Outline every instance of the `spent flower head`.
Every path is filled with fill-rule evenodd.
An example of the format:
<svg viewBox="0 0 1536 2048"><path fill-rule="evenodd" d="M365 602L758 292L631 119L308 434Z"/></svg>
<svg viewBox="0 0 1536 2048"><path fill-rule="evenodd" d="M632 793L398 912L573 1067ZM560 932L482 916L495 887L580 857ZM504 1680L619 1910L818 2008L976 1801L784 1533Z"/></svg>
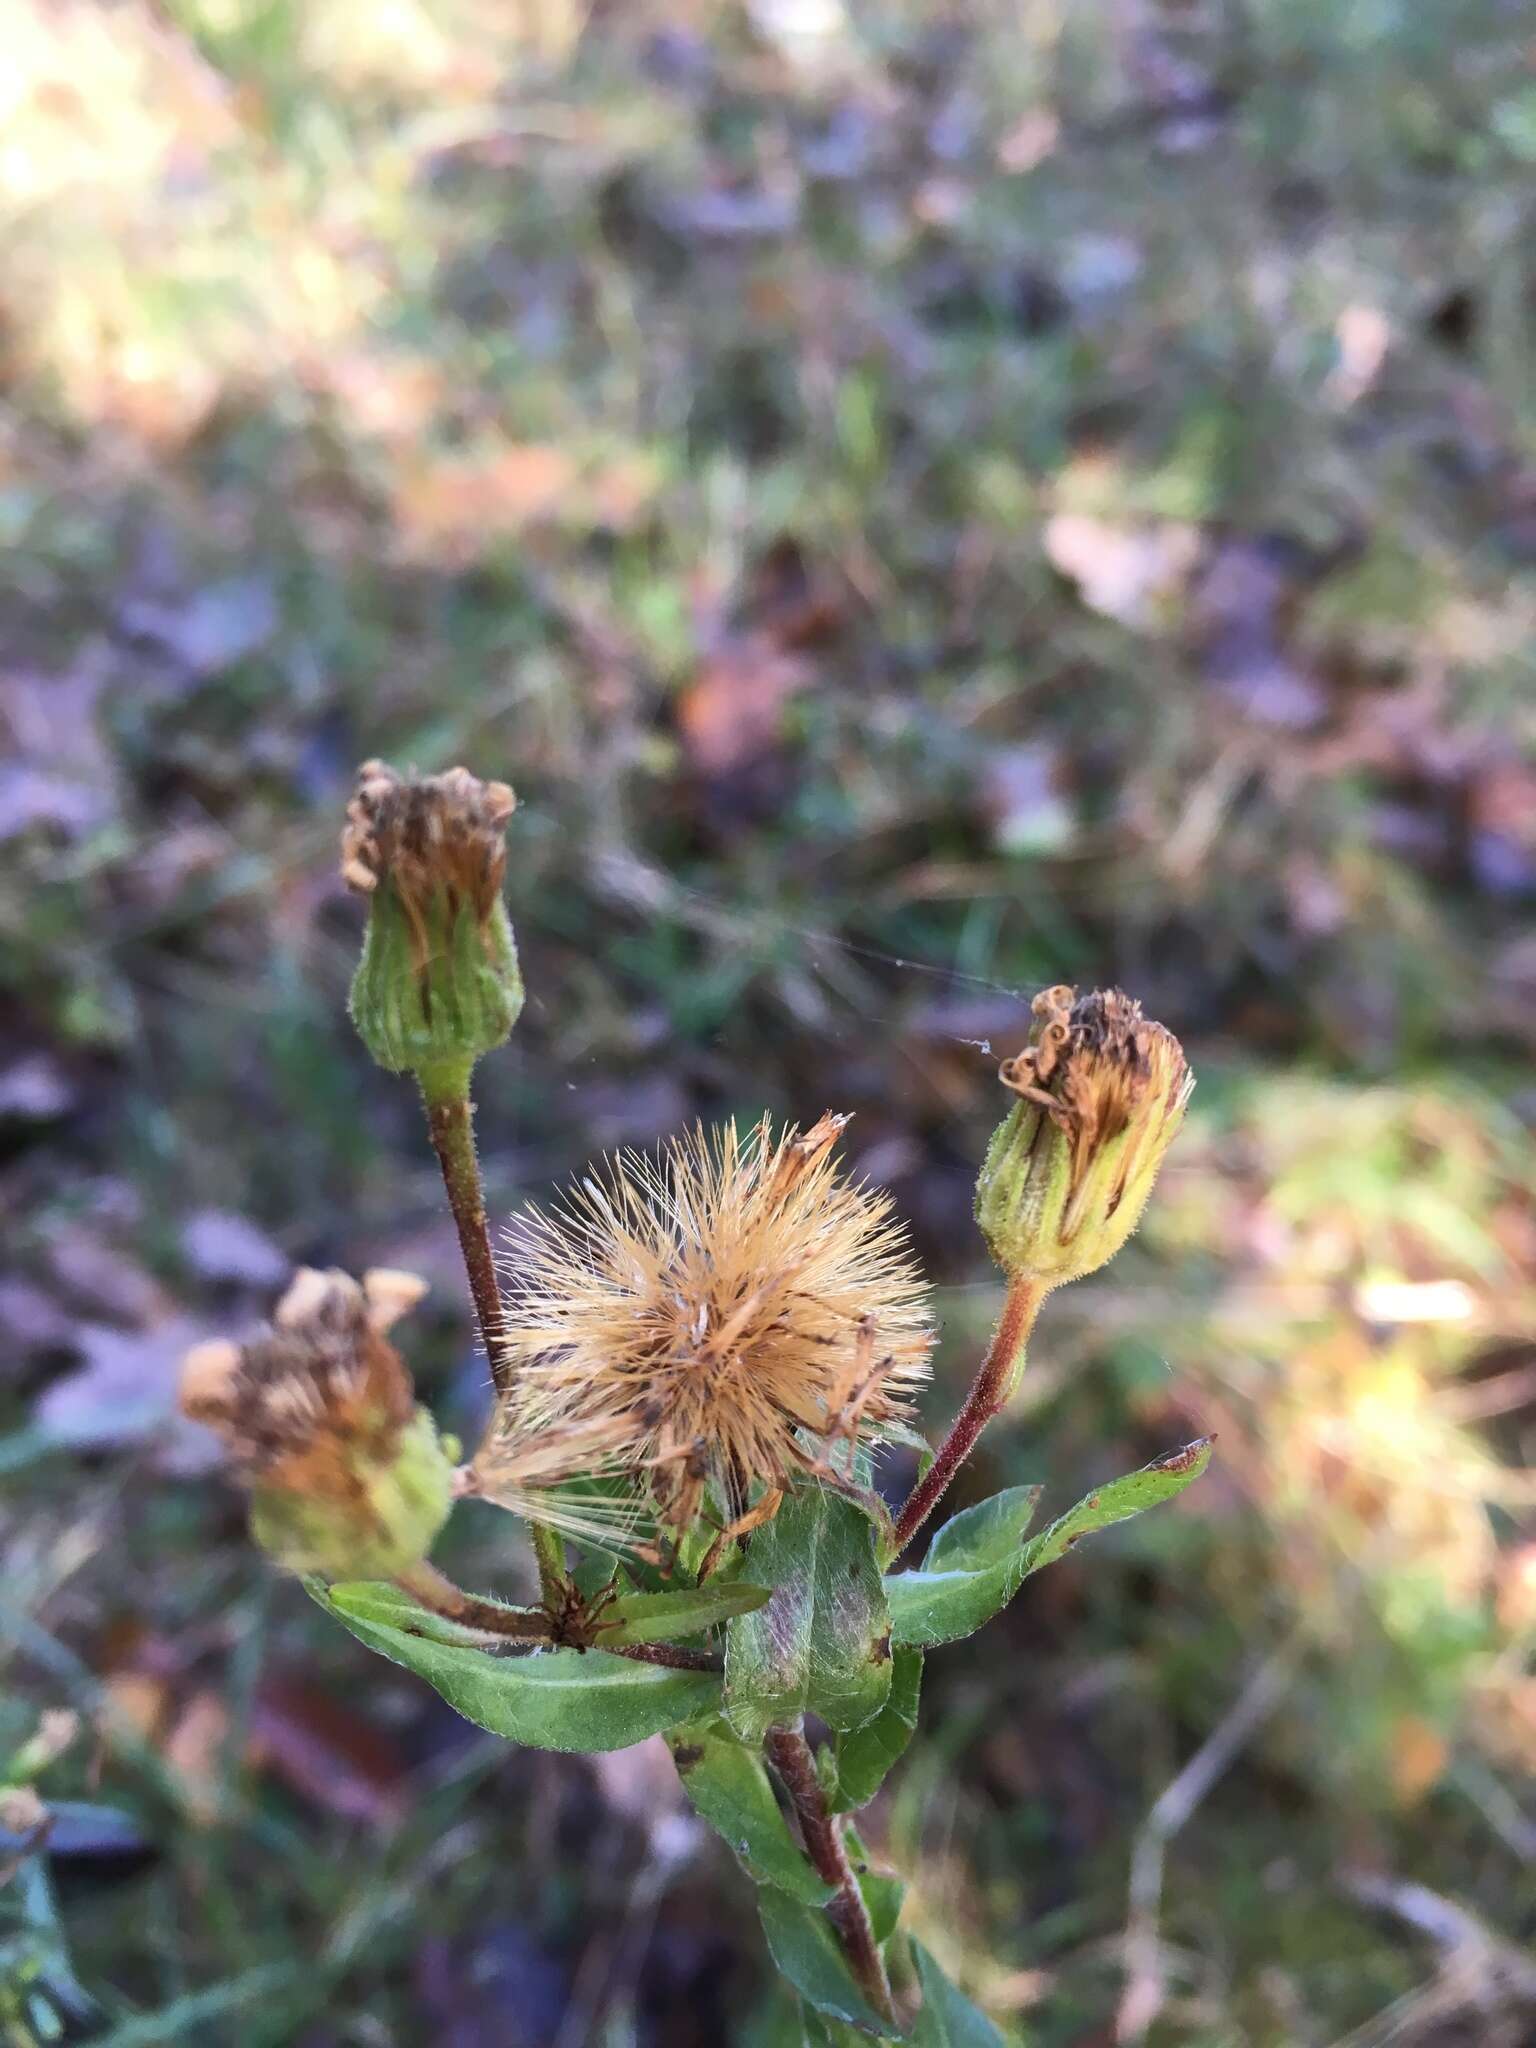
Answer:
<svg viewBox="0 0 1536 2048"><path fill-rule="evenodd" d="M1071 987L1056 986L1034 998L1032 1042L1000 1067L999 1078L1018 1098L992 1138L978 1181L975 1215L996 1261L1011 1274L1049 1288L1083 1276L1105 1264L1135 1229L1167 1149L1180 1126L1193 1084L1181 1047L1165 1027L1143 1017L1139 1004L1116 989L1078 996Z"/></svg>
<svg viewBox="0 0 1536 2048"><path fill-rule="evenodd" d="M879 1436L907 1419L910 1395L926 1374L933 1333L923 1282L886 1194L842 1177L832 1151L847 1118L827 1115L803 1135L791 1126L774 1139L766 1119L742 1135L734 1122L671 1143L657 1160L626 1153L578 1184L554 1212L527 1211L512 1227L504 1270L503 1358L511 1388L474 1463L477 1483L494 1498L525 1446L554 1429L574 1444L591 1435L601 1467L625 1472L674 1532L694 1522L709 1491L732 1520L765 1519L797 1475L830 1474L829 1453L838 1443Z"/></svg>
<svg viewBox="0 0 1536 2048"><path fill-rule="evenodd" d="M348 1578L390 1576L422 1560L449 1513L453 1494L452 1464L427 1411L416 1404L410 1374L386 1332L426 1291L413 1275L375 1270L358 1282L342 1272L300 1269L274 1312L271 1325L248 1343L210 1342L193 1348L182 1367L181 1404L185 1414L216 1429L252 1499L252 1528L263 1549L291 1570Z"/></svg>
<svg viewBox="0 0 1536 2048"><path fill-rule="evenodd" d="M389 1071L431 1074L444 1069L461 1072L506 1039L522 1007L523 991L513 936L502 895L506 863L505 831L517 800L507 783L481 781L462 766L427 777L404 777L377 759L361 766L342 841L342 876L349 886L370 898L369 925L351 993L352 1016L372 1056Z"/></svg>

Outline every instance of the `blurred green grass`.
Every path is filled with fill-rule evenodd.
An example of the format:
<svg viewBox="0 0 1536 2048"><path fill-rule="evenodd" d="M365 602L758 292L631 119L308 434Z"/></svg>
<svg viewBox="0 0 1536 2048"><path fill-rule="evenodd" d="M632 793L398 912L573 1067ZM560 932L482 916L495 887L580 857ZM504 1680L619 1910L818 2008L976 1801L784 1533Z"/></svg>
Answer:
<svg viewBox="0 0 1536 2048"><path fill-rule="evenodd" d="M1533 1932L1531 1422L1536 506L1529 35L1500 1L1012 7L438 5L239 0L57 7L23 0L4 103L0 603L7 626L0 795L0 1210L17 1293L5 1294L6 1744L61 1702L89 1725L40 1786L128 1809L146 1844L136 1864L0 1894L1 2020L24 2043L36 1958L65 1956L118 2042L501 2044L513 2019L562 2047L751 2039L762 1982L743 1894L636 1759L613 1771L502 1753L455 1728L262 1575L219 1480L137 1428L51 1448L36 1421L64 1373L131 1338L125 1372L161 1386L178 1336L261 1308L261 1259L197 1256L188 1219L234 1211L287 1260L418 1263L440 1282L422 1376L448 1419L473 1427L478 1377L413 1103L368 1070L343 1015L356 921L331 868L354 762L468 763L519 788L510 889L532 1000L481 1108L493 1199L506 1208L603 1149L726 1111L856 1109L854 1160L893 1185L941 1290L944 1390L960 1386L996 1303L968 1221L969 1184L996 1106L989 1073L1041 983L1120 980L1187 1039L1202 1086L1146 1230L1106 1278L1052 1303L1020 1409L985 1448L982 1478L1045 1478L1057 1500L1178 1436L1218 1428L1220 1468L1184 1506L1061 1568L968 1654L934 1659L927 1730L882 1813L924 1940L1035 2048L1115 2039L1128 1967L1157 1958L1154 2045L1524 2041L1531 1989L1509 1958ZM1155 1803L1269 1670L1274 1701L1166 1850L1159 1944L1126 1947L1131 1862ZM466 1517L457 1561L488 1583L517 1569L505 1528ZM337 1730L336 1699L385 1744Z"/></svg>

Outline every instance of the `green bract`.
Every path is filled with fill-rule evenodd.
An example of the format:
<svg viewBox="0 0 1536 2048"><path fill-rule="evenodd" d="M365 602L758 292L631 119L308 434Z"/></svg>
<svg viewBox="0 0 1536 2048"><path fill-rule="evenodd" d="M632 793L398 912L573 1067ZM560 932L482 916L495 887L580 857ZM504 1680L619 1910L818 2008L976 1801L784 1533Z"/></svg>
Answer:
<svg viewBox="0 0 1536 2048"><path fill-rule="evenodd" d="M419 926L413 922L396 887L386 878L373 892L361 957L352 984L349 1006L353 1020L374 1061L389 1071L422 1073L468 1065L506 1041L523 1007L524 992L510 920L499 896L482 923L472 905L440 887L424 899Z"/></svg>
<svg viewBox="0 0 1536 2048"><path fill-rule="evenodd" d="M1121 1248L1141 1217L1163 1158L1181 1123L1192 1083L1178 1042L1161 1026L1142 1017L1139 1005L1115 990L1078 997L1064 986L1036 997L1034 1037L1027 1049L1001 1065L1000 1077L1019 1097L993 1135L977 1182L976 1220L998 1265L1047 1289L1099 1270Z"/></svg>
<svg viewBox="0 0 1536 2048"><path fill-rule="evenodd" d="M349 1461L357 1492L338 1499L257 1484L251 1495L251 1530L256 1543L279 1565L298 1574L337 1578L386 1578L406 1571L424 1559L447 1519L452 1505L452 1466L430 1413L419 1406L386 1456L375 1462L360 1445Z"/></svg>

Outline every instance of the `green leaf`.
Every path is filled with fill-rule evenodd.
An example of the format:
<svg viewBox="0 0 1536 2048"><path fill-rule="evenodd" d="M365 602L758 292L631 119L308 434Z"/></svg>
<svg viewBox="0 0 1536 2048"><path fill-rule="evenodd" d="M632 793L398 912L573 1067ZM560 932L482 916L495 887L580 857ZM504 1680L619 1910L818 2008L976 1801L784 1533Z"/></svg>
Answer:
<svg viewBox="0 0 1536 2048"><path fill-rule="evenodd" d="M770 1726L811 1710L836 1730L851 1730L871 1721L885 1703L891 1684L890 1617L882 1590L873 1526L854 1504L837 1494L811 1485L788 1498L772 1521L751 1537L749 1564L753 1579L773 1589L764 1607L730 1621L727 1634L725 1692L727 1717L742 1740L756 1745Z"/></svg>
<svg viewBox="0 0 1536 2048"><path fill-rule="evenodd" d="M937 1532L920 1571L890 1575L885 1581L896 1643L925 1648L971 1635L1008 1603L1017 1591L1027 1571L1022 1543L1041 1491L1036 1485L1011 1488L957 1515Z"/></svg>
<svg viewBox="0 0 1536 2048"><path fill-rule="evenodd" d="M722 1721L673 1730L668 1739L681 1782L696 1810L720 1833L758 1883L774 1884L812 1907L824 1904L833 1890L820 1879L796 1843L780 1809L760 1755L737 1740Z"/></svg>
<svg viewBox="0 0 1536 2048"><path fill-rule="evenodd" d="M1024 1576L1031 1574L1062 1557L1081 1537L1125 1520L1178 1495L1208 1468L1214 1438L1202 1438L1096 1490L1028 1543L1024 1550Z"/></svg>
<svg viewBox="0 0 1536 2048"><path fill-rule="evenodd" d="M865 1998L851 1974L825 1913L803 1905L778 1889L764 1885L758 1892L759 1909L770 1952L777 1969L818 2013L855 2026L882 2039L891 2038L889 2029Z"/></svg>
<svg viewBox="0 0 1536 2048"><path fill-rule="evenodd" d="M870 1800L909 1743L917 1722L923 1660L922 1651L902 1646L893 1652L891 1687L886 1703L876 1717L859 1730L837 1736L830 1752L836 1764L828 1800L834 1813L857 1810Z"/></svg>
<svg viewBox="0 0 1536 2048"><path fill-rule="evenodd" d="M605 1646L651 1642L699 1634L740 1614L751 1612L768 1602L770 1590L760 1585L712 1580L699 1588L626 1596L605 1611L599 1622L600 1642Z"/></svg>
<svg viewBox="0 0 1536 2048"><path fill-rule="evenodd" d="M883 1946L896 1930L907 1889L906 1881L893 1872L872 1867L867 1849L854 1829L848 1826L844 1832L845 1847L871 1922L876 1944Z"/></svg>
<svg viewBox="0 0 1536 2048"><path fill-rule="evenodd" d="M801 2029L797 2048L865 2048L869 2037L865 2032L827 2018L813 2009L801 2005Z"/></svg>
<svg viewBox="0 0 1536 2048"><path fill-rule="evenodd" d="M1063 1556L1082 1536L1127 1519L1177 1495L1207 1468L1214 1439L1204 1438L1099 1488L1035 1538L1007 1553L1009 1516L1016 1516L1019 1535L1028 1522L1025 1500L1035 1489L1014 1488L954 1518L935 1539L921 1572L890 1575L885 1582L891 1608L894 1643L927 1647L970 1633L1011 1599L1025 1578Z"/></svg>
<svg viewBox="0 0 1536 2048"><path fill-rule="evenodd" d="M930 1954L915 1940L910 1944L922 1990L923 2006L909 2036L914 2048L1006 2048L1004 2037L994 2024L950 1981Z"/></svg>
<svg viewBox="0 0 1536 2048"><path fill-rule="evenodd" d="M426 1679L462 1716L489 1731L527 1746L574 1752L620 1749L681 1722L705 1717L718 1707L720 1681L714 1674L679 1671L595 1651L556 1650L509 1656L487 1652L480 1639L423 1610L396 1588L378 1583L319 1588L311 1581L311 1594L368 1647Z"/></svg>

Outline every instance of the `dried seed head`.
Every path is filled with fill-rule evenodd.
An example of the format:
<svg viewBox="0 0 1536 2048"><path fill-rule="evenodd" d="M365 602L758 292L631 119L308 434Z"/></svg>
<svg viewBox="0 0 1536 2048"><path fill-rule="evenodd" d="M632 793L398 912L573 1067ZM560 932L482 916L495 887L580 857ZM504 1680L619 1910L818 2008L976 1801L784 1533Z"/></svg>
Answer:
<svg viewBox="0 0 1536 2048"><path fill-rule="evenodd" d="M497 1497L502 1474L526 1448L552 1436L578 1457L590 1437L598 1468L626 1472L673 1530L692 1523L712 1486L718 1508L737 1518L757 1494L770 1500L799 1475L824 1470L835 1444L879 1435L908 1416L908 1397L925 1375L933 1334L923 1284L886 1195L841 1178L831 1152L846 1119L828 1115L809 1131L772 1137L766 1120L741 1137L735 1123L673 1143L658 1161L626 1154L578 1185L555 1213L527 1212L511 1228L505 1272L504 1352L511 1388L474 1463L481 1490Z"/></svg>
<svg viewBox="0 0 1536 2048"><path fill-rule="evenodd" d="M1000 1067L1000 1079L1019 1099L994 1134L978 1182L975 1214L995 1258L1008 1272L1051 1287L1090 1273L1106 1263L1130 1235L1141 1215L1163 1157L1179 1127L1194 1083L1178 1042L1163 1026L1143 1018L1139 1004L1118 991L1096 991L1079 998L1072 988L1057 986L1034 999L1032 1043Z"/></svg>
<svg viewBox="0 0 1536 2048"><path fill-rule="evenodd" d="M292 1570L352 1578L390 1577L424 1557L451 1504L451 1464L429 1414L415 1403L410 1375L386 1332L425 1290L415 1277L382 1270L368 1273L360 1284L342 1272L301 1269L276 1308L271 1328L241 1347L218 1342L195 1347L184 1362L181 1391L183 1412L217 1430L253 1499L253 1528L264 1549Z"/></svg>
<svg viewBox="0 0 1536 2048"><path fill-rule="evenodd" d="M505 831L516 802L506 783L481 781L461 766L435 776L406 779L380 761L362 766L342 840L342 875L347 884L370 899L369 925L350 1000L354 1021L375 1059L392 1072L462 1066L504 1042L522 1006L523 992L511 928L502 898L506 861Z"/></svg>

